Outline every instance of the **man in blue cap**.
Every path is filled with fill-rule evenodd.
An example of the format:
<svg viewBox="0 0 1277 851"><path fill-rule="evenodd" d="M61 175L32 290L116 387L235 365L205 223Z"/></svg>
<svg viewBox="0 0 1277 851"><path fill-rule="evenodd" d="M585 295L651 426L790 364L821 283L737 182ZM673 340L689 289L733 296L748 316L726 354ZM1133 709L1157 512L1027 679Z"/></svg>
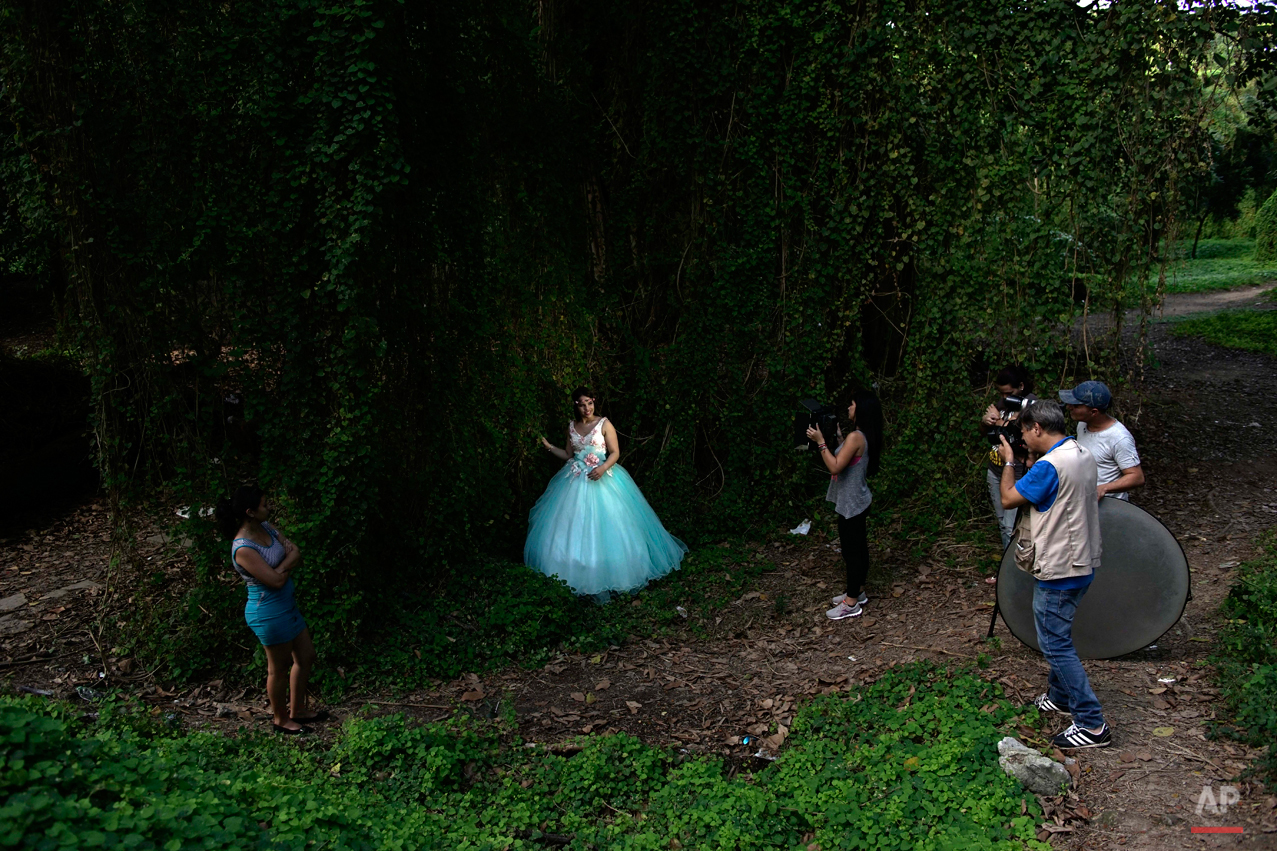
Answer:
<svg viewBox="0 0 1277 851"><path fill-rule="evenodd" d="M1125 426L1107 413L1113 397L1106 385L1097 381L1086 381L1071 390L1059 390L1059 397L1068 409L1071 418L1077 422L1077 442L1094 456L1098 472L1097 498L1107 496L1129 500L1129 491L1144 485L1145 479L1133 436Z"/></svg>

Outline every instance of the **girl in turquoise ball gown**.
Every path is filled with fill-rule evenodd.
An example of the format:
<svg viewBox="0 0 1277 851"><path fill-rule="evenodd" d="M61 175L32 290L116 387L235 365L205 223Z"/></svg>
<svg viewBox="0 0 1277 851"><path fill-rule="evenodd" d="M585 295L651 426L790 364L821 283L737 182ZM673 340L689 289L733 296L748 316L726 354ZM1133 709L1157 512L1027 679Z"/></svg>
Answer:
<svg viewBox="0 0 1277 851"><path fill-rule="evenodd" d="M616 431L611 422L594 413L594 393L581 386L573 392L575 418L568 426L566 450L552 444L542 436L541 443L549 452L567 463L551 480L544 493L531 510L524 554L525 564L543 573L564 580L578 595L591 595L604 601L612 594L636 591L677 568L688 549L684 543L667 532L629 474L617 464L619 453Z"/></svg>

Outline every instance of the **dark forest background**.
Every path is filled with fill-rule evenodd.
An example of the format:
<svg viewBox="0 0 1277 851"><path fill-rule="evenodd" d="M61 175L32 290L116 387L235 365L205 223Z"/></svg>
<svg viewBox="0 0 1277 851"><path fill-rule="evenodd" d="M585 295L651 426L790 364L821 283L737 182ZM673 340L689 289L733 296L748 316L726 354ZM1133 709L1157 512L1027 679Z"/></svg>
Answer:
<svg viewBox="0 0 1277 851"><path fill-rule="evenodd" d="M621 432L625 464L672 530L695 544L797 521L822 480L792 448L792 421L799 398L840 399L856 387L875 386L887 405L890 444L875 492L887 515L925 532L982 504L974 419L992 370L1013 361L1031 368L1044 392L1081 376L1139 389L1142 326L1122 341L1124 307L1152 308L1164 285L1167 248L1238 192L1220 185L1271 180L1246 154L1269 131L1271 14L1208 3L739 0L429 0L231 0L6 0L1 9L0 175L5 286L34 283L57 304L63 348L90 379L96 462L125 532L129 506L157 499L195 506L188 530L203 556L189 601L224 572L224 550L197 511L250 477L270 487L309 561L304 610L326 640L355 640L364 621L406 587L432 593L492 558L519 560L527 512L553 467L535 437L561 441L573 385L589 382ZM1103 336L1073 334L1082 315L1113 315ZM1234 113L1232 133L1218 132L1224 109Z"/></svg>

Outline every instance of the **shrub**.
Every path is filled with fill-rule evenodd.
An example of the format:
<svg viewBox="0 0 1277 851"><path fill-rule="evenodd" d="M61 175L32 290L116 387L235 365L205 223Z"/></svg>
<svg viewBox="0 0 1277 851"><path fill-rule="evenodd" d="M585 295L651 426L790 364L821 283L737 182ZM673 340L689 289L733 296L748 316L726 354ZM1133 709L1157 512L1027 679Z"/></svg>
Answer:
<svg viewBox="0 0 1277 851"><path fill-rule="evenodd" d="M1269 537L1259 558L1241 565L1234 585L1221 608L1227 620L1214 658L1219 686L1226 702L1233 714L1233 722L1215 727L1215 733L1234 737L1252 746L1266 748L1256 767L1270 782L1277 779L1277 754L1273 753L1272 743L1277 741L1277 537Z"/></svg>
<svg viewBox="0 0 1277 851"><path fill-rule="evenodd" d="M1255 225L1256 241L1254 259L1258 261L1271 261L1277 258L1277 192L1273 192L1259 209L1255 216Z"/></svg>

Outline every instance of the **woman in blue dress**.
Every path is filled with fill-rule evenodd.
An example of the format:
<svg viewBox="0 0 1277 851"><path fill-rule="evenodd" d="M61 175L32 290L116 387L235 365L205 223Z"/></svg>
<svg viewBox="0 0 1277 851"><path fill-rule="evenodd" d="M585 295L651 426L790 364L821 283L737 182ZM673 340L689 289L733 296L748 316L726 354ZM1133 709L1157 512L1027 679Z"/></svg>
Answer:
<svg viewBox="0 0 1277 851"><path fill-rule="evenodd" d="M617 464L620 455L616 431L610 420L596 415L594 394L584 386L573 391L574 420L567 425L567 448L560 448L541 437L543 448L566 462L531 510L524 554L525 564L547 575L560 577L579 595L591 595L604 602L613 594L633 592L676 569L689 548L667 532L629 474Z"/></svg>
<svg viewBox="0 0 1277 851"><path fill-rule="evenodd" d="M258 486L246 485L240 487L230 499L221 500L216 507L216 517L223 534L231 540L231 564L248 588L245 620L264 648L268 664L267 691L276 732L289 735L309 732L303 724L327 720L328 712L308 712L308 681L316 656L308 628L294 601L294 585L289 573L301 562L300 550L267 522L271 511L262 490Z"/></svg>

